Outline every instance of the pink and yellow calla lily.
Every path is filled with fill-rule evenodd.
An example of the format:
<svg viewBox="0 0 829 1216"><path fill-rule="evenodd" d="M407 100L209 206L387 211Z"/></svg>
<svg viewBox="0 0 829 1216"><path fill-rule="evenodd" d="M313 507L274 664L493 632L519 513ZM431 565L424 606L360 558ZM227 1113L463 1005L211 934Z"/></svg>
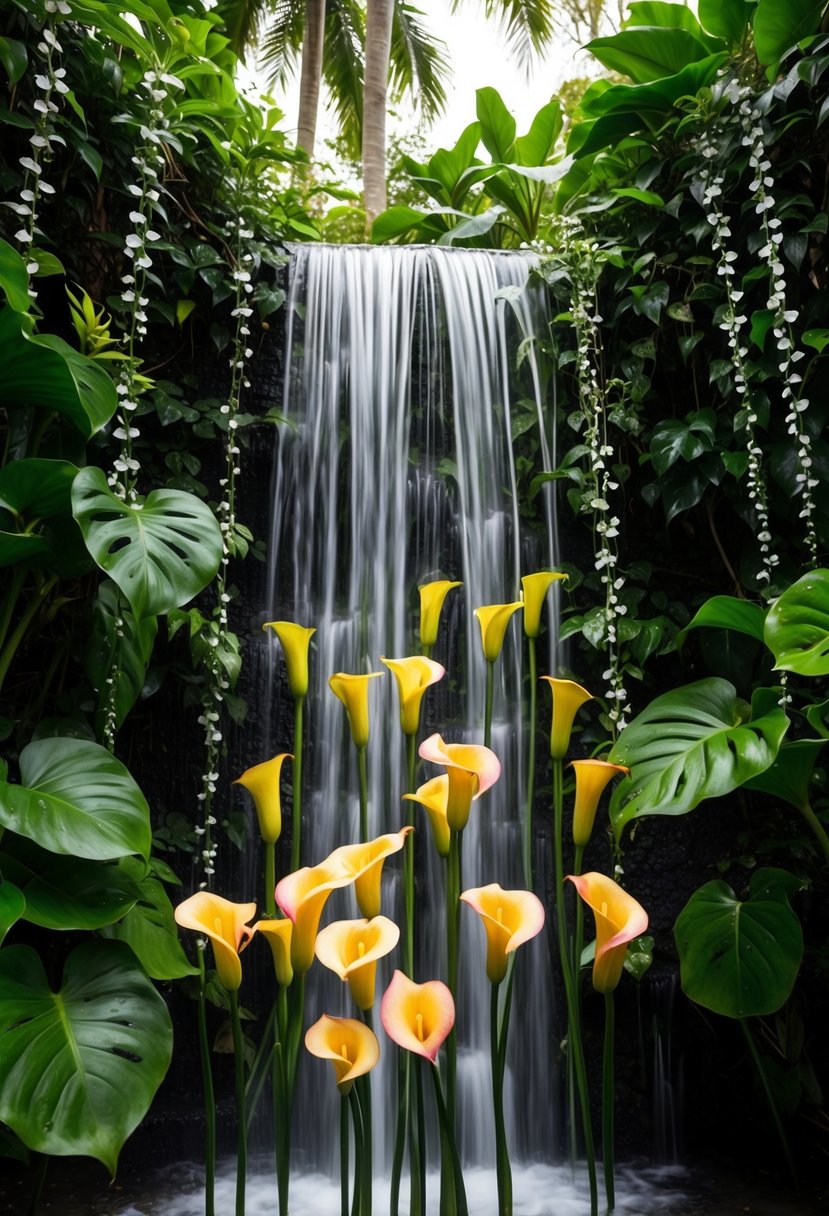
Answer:
<svg viewBox="0 0 829 1216"><path fill-rule="evenodd" d="M420 605L420 642L423 647L431 648L435 644L437 639L440 616L446 596L451 589L462 586L461 582L445 580L438 580L424 584L419 587Z"/></svg>
<svg viewBox="0 0 829 1216"><path fill-rule="evenodd" d="M628 943L645 932L648 926L648 915L641 905L612 879L598 872L589 872L579 876L566 876L575 885L579 895L593 911L596 925L596 943L592 979L594 989L605 994L613 991L620 980Z"/></svg>
<svg viewBox="0 0 829 1216"><path fill-rule="evenodd" d="M418 787L415 793L402 795L404 799L415 802L423 806L428 814L434 842L439 855L443 857L448 856L450 845L450 830L447 818L447 808L449 792L449 778L447 774L441 774Z"/></svg>
<svg viewBox="0 0 829 1216"><path fill-rule="evenodd" d="M501 771L500 762L494 752L481 745L454 743L446 744L438 732L424 740L419 749L420 757L445 767L448 775L447 820L450 829L460 831L466 826L472 802L478 798L499 779Z"/></svg>
<svg viewBox="0 0 829 1216"><path fill-rule="evenodd" d="M283 621L265 622L263 629L272 629L280 641L285 659L289 689L294 699L301 699L306 696L309 683L308 656L311 636L317 631L314 627L307 628L295 623Z"/></svg>
<svg viewBox="0 0 829 1216"><path fill-rule="evenodd" d="M398 687L400 706L400 720L403 733L408 736L415 735L419 728L422 699L427 688L442 679L445 674L445 669L441 664L423 656L413 656L400 659L387 659L381 655L381 660L394 676Z"/></svg>
<svg viewBox="0 0 829 1216"><path fill-rule="evenodd" d="M259 934L265 938L272 953L276 979L279 986L287 987L293 980L293 971L291 960L291 943L293 931L293 923L289 918L259 920L252 926L252 934Z"/></svg>
<svg viewBox="0 0 829 1216"><path fill-rule="evenodd" d="M568 749L575 714L582 705L592 699L592 694L574 681L547 676L542 676L550 685L552 693L552 715L550 743L552 759L563 759Z"/></svg>
<svg viewBox="0 0 829 1216"><path fill-rule="evenodd" d="M399 927L385 916L376 916L371 919L337 921L325 927L317 936L315 950L318 960L349 984L351 995L358 1007L364 1011L370 1009L374 1003L377 961L392 951L399 941L400 933Z"/></svg>
<svg viewBox="0 0 829 1216"><path fill-rule="evenodd" d="M338 1088L342 1095L348 1095L355 1079L370 1072L378 1062L380 1054L379 1043L372 1030L358 1019L323 1016L305 1032L305 1045L308 1051L319 1058L330 1060L333 1064Z"/></svg>
<svg viewBox="0 0 829 1216"><path fill-rule="evenodd" d="M242 983L242 972L239 951L252 935L253 931L246 922L250 921L256 912L256 903L235 903L206 891L199 891L175 907L174 917L177 924L205 935L211 943L216 969L220 983L229 992L236 992Z"/></svg>
<svg viewBox="0 0 829 1216"><path fill-rule="evenodd" d="M253 796L261 838L265 844L274 844L280 837L282 825L280 785L281 768L285 760L293 758L289 753L281 753L269 760L248 768L234 783L242 785Z"/></svg>
<svg viewBox="0 0 829 1216"><path fill-rule="evenodd" d="M507 626L513 614L523 608L523 603L518 601L512 603L479 607L474 610L474 615L478 619L481 631L482 646L485 658L489 662L496 662L501 652Z"/></svg>
<svg viewBox="0 0 829 1216"><path fill-rule="evenodd" d="M455 1017L455 1006L449 987L436 979L422 984L413 983L401 970L396 970L381 1002L381 1021L386 1032L397 1045L436 1063L438 1050L453 1028Z"/></svg>
<svg viewBox="0 0 829 1216"><path fill-rule="evenodd" d="M357 748L365 747L368 742L370 730L368 692L370 680L384 675L386 673L374 672L361 675L357 674L337 673L329 678L329 685L333 693L342 703L346 710L353 742Z"/></svg>
<svg viewBox="0 0 829 1216"><path fill-rule="evenodd" d="M537 638L540 634L542 610L548 590L557 581L564 580L568 577L565 573L550 571L543 571L527 575L521 578L524 609L524 631L526 636L530 638Z"/></svg>
<svg viewBox="0 0 829 1216"><path fill-rule="evenodd" d="M576 782L572 832L574 844L578 846L586 846L591 838L597 809L601 795L608 784L617 773L628 774L629 768L598 759L584 759L572 761Z"/></svg>
<svg viewBox="0 0 829 1216"><path fill-rule="evenodd" d="M305 974L314 960L314 947L321 915L328 898L333 890L348 885L354 878L340 866L330 865L328 859L315 867L304 867L288 875L277 884L275 891L276 903L293 924L290 947L291 965L296 974Z"/></svg>
<svg viewBox="0 0 829 1216"><path fill-rule="evenodd" d="M341 846L330 854L325 864L345 876L345 882L354 882L357 902L363 916L370 919L379 915L381 911L381 881L383 865L387 857L403 848L407 836L414 828L405 825L399 832L381 835L367 842Z"/></svg>
<svg viewBox="0 0 829 1216"><path fill-rule="evenodd" d="M544 925L545 913L541 901L531 892L524 890L503 890L497 882L487 886L467 890L460 895L460 899L474 909L480 916L486 933L487 947L486 975L491 983L500 983L506 975L509 954L538 934Z"/></svg>

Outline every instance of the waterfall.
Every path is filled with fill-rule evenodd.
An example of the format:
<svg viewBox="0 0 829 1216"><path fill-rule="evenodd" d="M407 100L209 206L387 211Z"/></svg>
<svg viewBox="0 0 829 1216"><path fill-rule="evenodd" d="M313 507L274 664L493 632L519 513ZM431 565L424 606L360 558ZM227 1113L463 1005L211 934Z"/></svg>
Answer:
<svg viewBox="0 0 829 1216"><path fill-rule="evenodd" d="M554 467L553 423L532 341L548 328L543 291L527 284L531 255L425 247L329 247L313 244L293 248L288 291L284 402L274 464L267 617L316 626L306 718L303 812L303 864L315 864L337 845L358 839L357 769L342 706L326 685L332 672L385 671L379 659L417 653L418 585L437 577L463 580L448 599L434 657L447 667L447 677L426 694L422 737L438 729L448 741L482 741L485 671L474 607L518 599L521 575L554 565L556 556L552 493L547 485L538 494L540 525L523 529L512 433L529 429L537 445L533 473ZM502 762L502 779L474 807L464 838L464 888L496 881L505 887L522 887L521 834L526 778L524 638L519 614L512 620L496 675L492 746ZM519 951L506 1094L513 1158L552 1157L557 1137L553 1059L556 1033L548 945L542 936ZM489 989L484 970L484 933L473 911L462 906L457 1012L460 1146L465 1162L492 1164L494 1138L489 1091ZM405 762L393 679L390 674L370 685L372 733L368 747L370 835L396 830L404 823ZM294 1166L336 1171L336 1091L327 1067L307 1057L301 1063ZM420 981L445 975L442 885L424 811L415 810L420 950L414 977ZM385 1066L374 1078L376 1161L389 1160L393 1123L393 1049L379 1030ZM328 1014L354 1016L346 986L316 963L309 976L305 1021ZM290 713L278 645L269 643L274 701L265 725L268 753L291 749L290 734L279 734ZM384 878L384 912L399 920L399 858L389 860ZM332 895L324 921L358 915L350 893ZM394 953L378 967L376 1026L379 1022L379 998L396 964ZM420 764L418 782L438 774L432 765Z"/></svg>

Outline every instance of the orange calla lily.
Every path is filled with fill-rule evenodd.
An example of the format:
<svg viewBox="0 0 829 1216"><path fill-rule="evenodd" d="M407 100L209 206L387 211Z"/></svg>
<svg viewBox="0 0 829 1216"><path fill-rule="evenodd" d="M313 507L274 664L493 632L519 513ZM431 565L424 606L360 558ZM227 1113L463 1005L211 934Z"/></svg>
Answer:
<svg viewBox="0 0 829 1216"><path fill-rule="evenodd" d="M383 864L387 857L403 848L407 836L414 828L405 825L399 832L381 835L368 842L341 846L331 853L325 863L334 871L343 874L346 882L354 882L358 905L364 917L371 918L378 916L381 910L381 880Z"/></svg>
<svg viewBox="0 0 829 1216"><path fill-rule="evenodd" d="M462 586L461 582L445 580L438 580L424 584L419 587L420 603L420 641L422 646L430 648L436 643L440 616L446 596L451 589Z"/></svg>
<svg viewBox="0 0 829 1216"><path fill-rule="evenodd" d="M519 601L507 604L483 606L475 609L474 616L479 620L484 656L488 662L495 662L499 657L503 644L506 628L512 615L523 608L523 603Z"/></svg>
<svg viewBox="0 0 829 1216"><path fill-rule="evenodd" d="M206 891L200 891L191 896L176 907L174 913L176 924L203 934L210 940L219 981L227 991L236 991L241 986L242 974L239 952L243 943L250 939L253 931L247 924L256 913L256 903L235 903Z"/></svg>
<svg viewBox="0 0 829 1216"><path fill-rule="evenodd" d="M592 978L594 988L602 993L612 992L620 980L628 943L645 932L648 926L648 915L641 905L612 879L598 872L589 872L579 876L566 876L575 885L579 895L593 911L596 924L596 944Z"/></svg>
<svg viewBox="0 0 829 1216"><path fill-rule="evenodd" d="M552 584L568 577L565 573L550 571L543 571L524 576L521 578L524 609L524 631L527 637L536 638L540 635L541 621L541 613L548 590Z"/></svg>
<svg viewBox="0 0 829 1216"><path fill-rule="evenodd" d="M369 715L368 694L369 680L379 677L386 673L374 672L361 675L357 674L337 673L329 678L329 687L345 707L354 744L358 748L366 746L369 738Z"/></svg>
<svg viewBox="0 0 829 1216"><path fill-rule="evenodd" d="M472 801L477 799L498 780L501 770L500 762L494 752L484 746L458 743L446 744L437 732L422 742L419 751L420 757L446 767L448 778L447 821L451 830L460 831L466 826Z"/></svg>
<svg viewBox="0 0 829 1216"><path fill-rule="evenodd" d="M396 924L383 915L369 919L338 921L327 926L317 936L315 950L318 960L348 983L352 997L360 1009L367 1010L374 1005L376 969L378 959L391 952L399 942L400 930Z"/></svg>
<svg viewBox="0 0 829 1216"><path fill-rule="evenodd" d="M574 681L547 676L542 676L551 685L552 695L551 753L552 759L562 759L565 755L569 745L574 717L579 708L587 701L592 699L592 694Z"/></svg>
<svg viewBox="0 0 829 1216"><path fill-rule="evenodd" d="M317 631L314 627L307 628L292 622L275 621L264 623L263 629L270 628L275 632L281 644L285 661L290 692L295 699L302 699L307 695L309 681L308 656L311 636Z"/></svg>
<svg viewBox="0 0 829 1216"><path fill-rule="evenodd" d="M422 698L427 688L442 679L445 674L445 669L441 664L423 656L414 656L396 660L381 656L381 660L392 672L397 682L400 704L400 720L403 733L408 736L417 734L419 726Z"/></svg>
<svg viewBox="0 0 829 1216"><path fill-rule="evenodd" d="M628 774L629 768L598 759L585 759L572 761L576 782L572 832L574 844L578 846L587 846L591 837L597 809L601 795L609 782L617 773Z"/></svg>
<svg viewBox="0 0 829 1216"><path fill-rule="evenodd" d="M386 1032L397 1045L435 1062L439 1048L451 1031L455 1020L455 1006L449 987L436 979L422 984L415 983L399 970L395 970L392 980L381 1001L381 1021Z"/></svg>
<svg viewBox="0 0 829 1216"><path fill-rule="evenodd" d="M349 1093L356 1078L370 1072L378 1062L380 1053L379 1043L372 1030L359 1020L322 1015L320 1019L306 1031L305 1046L310 1053L322 1059L329 1059L333 1064L338 1088L343 1096Z"/></svg>
<svg viewBox="0 0 829 1216"><path fill-rule="evenodd" d="M288 875L277 884L275 891L276 904L293 923L290 948L291 954L291 964L295 973L304 974L311 966L314 956L314 946L321 915L328 898L333 890L347 885L354 879L339 866L330 866L327 861L313 867L304 867Z"/></svg>
<svg viewBox="0 0 829 1216"><path fill-rule="evenodd" d="M282 826L280 784L280 778L282 766L286 758L293 758L289 753L282 753L269 760L248 768L234 783L244 786L253 797L261 839L268 844L275 843L279 838Z"/></svg>
<svg viewBox="0 0 829 1216"><path fill-rule="evenodd" d="M531 892L524 890L503 890L497 882L487 886L467 890L460 895L460 899L474 909L480 916L486 933L487 945L487 976L491 983L500 983L506 974L509 954L538 934L544 925L545 913L541 901Z"/></svg>
<svg viewBox="0 0 829 1216"><path fill-rule="evenodd" d="M293 980L293 971L291 960L291 945L293 930L293 922L288 918L259 920L252 926L252 934L263 935L272 952L276 980L280 986L287 987Z"/></svg>
<svg viewBox="0 0 829 1216"><path fill-rule="evenodd" d="M447 818L447 807L449 791L449 778L447 774L442 774L422 784L414 794L404 794L403 798L420 804L427 810L434 841L438 854L443 857L448 856L450 844L450 830Z"/></svg>

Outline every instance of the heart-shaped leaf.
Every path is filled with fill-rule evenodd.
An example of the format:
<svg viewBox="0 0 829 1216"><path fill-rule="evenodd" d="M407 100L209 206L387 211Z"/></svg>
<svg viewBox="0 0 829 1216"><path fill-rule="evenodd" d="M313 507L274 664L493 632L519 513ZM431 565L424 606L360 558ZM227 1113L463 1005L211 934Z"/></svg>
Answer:
<svg viewBox="0 0 829 1216"><path fill-rule="evenodd" d="M800 810L810 808L810 790L813 773L819 756L826 744L826 739L800 739L782 743L773 764L764 772L745 783L746 788L769 794Z"/></svg>
<svg viewBox="0 0 829 1216"><path fill-rule="evenodd" d="M85 668L92 684L99 692L99 716L103 714L108 701L106 680L111 678L115 681L114 694L115 726L119 728L142 692L157 631L157 619L153 616L137 619L121 598L120 592L114 583L106 579L99 587L93 609L93 626L85 661Z"/></svg>
<svg viewBox="0 0 829 1216"><path fill-rule="evenodd" d="M0 863L0 871L4 872L4 877L0 884L0 945L11 927L25 915L26 901L22 891L9 880Z"/></svg>
<svg viewBox="0 0 829 1216"><path fill-rule="evenodd" d="M123 919L107 928L106 936L125 942L133 951L149 976L156 980L172 980L199 973L198 969L190 964L182 947L174 918L173 909L162 882L152 876L146 877L138 875L143 866L134 859L126 859L120 864L127 874L131 874L138 884L139 900Z"/></svg>
<svg viewBox="0 0 829 1216"><path fill-rule="evenodd" d="M829 569L816 569L803 576L783 592L774 603L767 614L764 640L776 659L776 669L792 671L800 675L817 676L829 674Z"/></svg>
<svg viewBox="0 0 829 1216"><path fill-rule="evenodd" d="M763 642L766 611L759 605L743 599L722 595L710 598L699 609L687 626L677 634L676 645L681 645L689 630L703 627L720 628L734 630Z"/></svg>
<svg viewBox="0 0 829 1216"><path fill-rule="evenodd" d="M71 515L71 485L79 469L68 461L33 458L13 461L0 470L0 507L15 514L30 517L45 518L62 514Z"/></svg>
<svg viewBox="0 0 829 1216"><path fill-rule="evenodd" d="M51 853L22 838L6 832L0 850L0 871L19 888L25 898L25 910L22 914L27 921L53 930L96 930L123 917L136 902L140 894L138 887L118 866Z"/></svg>
<svg viewBox="0 0 829 1216"><path fill-rule="evenodd" d="M61 989L52 991L38 955L28 946L13 946L0 951L0 1035L4 1045L0 1058L0 1117L31 1150L56 1156L85 1155L98 1159L114 1174L122 1143L143 1118L168 1067L172 1049L172 1029L166 1005L136 963L131 951L120 942L88 942L78 947L67 959Z"/></svg>

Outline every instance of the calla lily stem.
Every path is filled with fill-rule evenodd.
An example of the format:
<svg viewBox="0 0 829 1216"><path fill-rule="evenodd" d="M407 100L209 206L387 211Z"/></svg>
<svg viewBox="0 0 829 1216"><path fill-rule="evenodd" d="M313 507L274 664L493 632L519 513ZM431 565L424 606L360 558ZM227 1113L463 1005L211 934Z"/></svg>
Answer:
<svg viewBox="0 0 829 1216"><path fill-rule="evenodd" d="M349 1216L349 1135L348 1110L348 1097L341 1094L340 1103L340 1156L341 1178L341 1216Z"/></svg>
<svg viewBox="0 0 829 1216"><path fill-rule="evenodd" d="M275 903L275 842L265 842L264 847L264 903L266 914L274 917L276 908Z"/></svg>
<svg viewBox="0 0 829 1216"><path fill-rule="evenodd" d="M247 1130L245 1114L245 1085L243 1044L237 990L231 990L230 995L230 1015L234 1052L235 1094L237 1113L237 1155L236 1200L235 1208L236 1216L245 1216L245 1200L247 1161Z"/></svg>
<svg viewBox="0 0 829 1216"><path fill-rule="evenodd" d="M499 1018L500 982L491 984L490 1030L491 1040L491 1061L494 1117L496 1141L496 1163L499 1216L512 1216L513 1207L511 1170L507 1144L503 1105L503 1088L506 1040L508 1029L508 1009L504 1012L503 1022Z"/></svg>
<svg viewBox="0 0 829 1216"><path fill-rule="evenodd" d="M359 785L360 829L360 842L364 844L368 842L368 787L366 757L366 745L357 746Z"/></svg>
<svg viewBox="0 0 829 1216"><path fill-rule="evenodd" d="M460 869L461 832L451 831L450 836L446 883L447 961L447 985L454 999L457 986L457 973L458 967L457 950L459 921ZM457 1050L456 1032L454 1024L446 1040L446 1103L450 1127L454 1133L455 1121L456 1063Z"/></svg>
<svg viewBox="0 0 829 1216"><path fill-rule="evenodd" d="M292 828L291 851L291 872L295 871L301 867L301 799L302 777L303 733L303 706L304 698L298 696L295 701L294 753L292 767Z"/></svg>
<svg viewBox="0 0 829 1216"><path fill-rule="evenodd" d="M533 816L536 739L537 713L537 650L535 637L528 637L529 670L530 690L527 785L527 798L524 824L523 855L525 883L528 890L533 890Z"/></svg>
<svg viewBox="0 0 829 1216"><path fill-rule="evenodd" d="M215 1210L216 1129L216 1108L211 1065L210 1046L207 1033L204 950L198 947L199 981L198 1019L199 1045L204 1101L205 1125L205 1216L214 1216Z"/></svg>
<svg viewBox="0 0 829 1216"><path fill-rule="evenodd" d="M486 660L486 679L485 702L484 733L484 745L491 748L492 709L493 705L494 677L494 662L490 660Z"/></svg>
<svg viewBox="0 0 829 1216"><path fill-rule="evenodd" d="M615 1211L615 1190L614 1167L615 1153L614 1112L615 1096L614 1073L614 992L605 992L605 1021L603 1055L602 1114L602 1155L608 1216Z"/></svg>
<svg viewBox="0 0 829 1216"><path fill-rule="evenodd" d="M441 1216L468 1216L468 1209L462 1171L455 1142L454 1131L443 1096L438 1067L425 1060L423 1067L428 1068L432 1076L441 1134L441 1153L442 1159L440 1212Z"/></svg>

